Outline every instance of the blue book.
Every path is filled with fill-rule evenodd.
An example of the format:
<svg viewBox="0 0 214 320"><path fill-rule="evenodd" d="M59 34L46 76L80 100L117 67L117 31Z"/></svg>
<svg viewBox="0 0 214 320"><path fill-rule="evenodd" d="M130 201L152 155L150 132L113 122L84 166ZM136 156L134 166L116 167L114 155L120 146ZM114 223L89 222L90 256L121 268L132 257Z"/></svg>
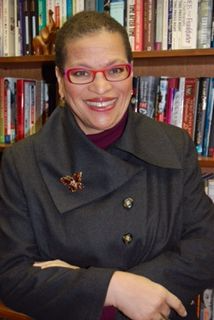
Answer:
<svg viewBox="0 0 214 320"><path fill-rule="evenodd" d="M67 0L66 3L67 18L71 17L73 14L73 3L72 2L74 1L70 0Z"/></svg>
<svg viewBox="0 0 214 320"><path fill-rule="evenodd" d="M205 118L204 135L203 146L202 155L204 156L208 156L208 152L210 136L212 119L213 118L214 100L214 78L211 78L210 81L208 94L208 98L206 111Z"/></svg>
<svg viewBox="0 0 214 320"><path fill-rule="evenodd" d="M122 25L125 26L125 1L123 0L111 0L110 3L110 15Z"/></svg>

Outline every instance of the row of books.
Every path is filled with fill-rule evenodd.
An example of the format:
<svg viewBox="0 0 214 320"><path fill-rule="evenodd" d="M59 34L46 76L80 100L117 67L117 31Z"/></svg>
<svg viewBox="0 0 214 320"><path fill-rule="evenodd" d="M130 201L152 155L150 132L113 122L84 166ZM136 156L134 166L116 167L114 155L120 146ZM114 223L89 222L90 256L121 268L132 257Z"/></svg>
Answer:
<svg viewBox="0 0 214 320"><path fill-rule="evenodd" d="M55 92L54 85L45 83L43 80L39 81L30 79L15 78L9 77L1 77L0 82L0 144L8 144L22 139L37 132L44 125L53 108L55 102L52 100L56 94Z"/></svg>
<svg viewBox="0 0 214 320"><path fill-rule="evenodd" d="M137 112L142 113L156 120L168 123L185 129L192 138L195 143L198 155L214 157L214 78L205 77L197 78L189 78L183 77L175 78L163 76L162 77L148 76L135 76L133 79L133 96L131 102L133 109Z"/></svg>
<svg viewBox="0 0 214 320"><path fill-rule="evenodd" d="M12 56L31 55L36 53L33 44L33 38L40 34L40 31L46 27L50 22L50 9L52 13L51 16L55 24L56 30L61 27L64 22L72 15L83 10L91 10L104 11L106 7L109 9L108 1L104 0L98 0L94 1L90 0L0 0L0 56Z"/></svg>
<svg viewBox="0 0 214 320"><path fill-rule="evenodd" d="M213 0L143 0L67 0L0 0L0 56L11 56L30 55L35 54L35 49L33 48L32 41L49 22L49 10L52 10L52 17L56 25L56 29L61 27L64 22L71 16L76 13L83 10L95 10L108 13L126 27L128 33L131 46L133 51L183 49L206 48L213 47L214 27Z"/></svg>
<svg viewBox="0 0 214 320"><path fill-rule="evenodd" d="M112 15L127 28L131 45L133 51L140 51L182 49L209 48L213 46L213 15L213 0L143 0L130 0L126 1L110 1L110 14Z"/></svg>

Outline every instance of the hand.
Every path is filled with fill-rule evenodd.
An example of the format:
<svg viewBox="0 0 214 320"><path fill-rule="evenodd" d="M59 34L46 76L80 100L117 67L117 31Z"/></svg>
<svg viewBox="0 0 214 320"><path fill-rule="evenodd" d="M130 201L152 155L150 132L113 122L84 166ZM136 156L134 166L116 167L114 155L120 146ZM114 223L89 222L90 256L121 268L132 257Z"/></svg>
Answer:
<svg viewBox="0 0 214 320"><path fill-rule="evenodd" d="M174 309L181 317L185 317L187 315L186 310L181 301L174 295L162 286L142 276L140 276L126 272L116 271L113 275L109 285L105 302L105 305L112 305L117 308L132 320L160 320L167 319L170 313L170 309Z"/></svg>
<svg viewBox="0 0 214 320"><path fill-rule="evenodd" d="M64 261L57 259L56 260L44 261L40 262L36 262L32 265L35 267L41 267L39 268L44 269L52 267L61 267L73 269L79 269L79 267L74 265L72 265Z"/></svg>

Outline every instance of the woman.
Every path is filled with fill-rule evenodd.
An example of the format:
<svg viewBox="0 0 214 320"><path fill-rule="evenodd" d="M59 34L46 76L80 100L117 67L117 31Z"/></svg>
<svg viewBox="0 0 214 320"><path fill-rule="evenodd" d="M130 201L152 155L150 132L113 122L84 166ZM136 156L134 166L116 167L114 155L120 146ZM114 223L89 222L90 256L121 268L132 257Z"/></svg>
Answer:
<svg viewBox="0 0 214 320"><path fill-rule="evenodd" d="M194 146L191 140L183 130L154 121L129 109L129 104L132 93L132 58L130 46L125 29L108 15L92 12L81 12L66 22L56 36L56 74L61 98L66 106L56 108L49 120L39 133L24 140L7 149L3 156L0 183L1 200L0 205L0 296L6 304L37 319L95 320L99 318L145 320L182 319L195 295L214 283L214 262L214 206L204 192ZM111 312L106 317L105 312L110 307Z"/></svg>

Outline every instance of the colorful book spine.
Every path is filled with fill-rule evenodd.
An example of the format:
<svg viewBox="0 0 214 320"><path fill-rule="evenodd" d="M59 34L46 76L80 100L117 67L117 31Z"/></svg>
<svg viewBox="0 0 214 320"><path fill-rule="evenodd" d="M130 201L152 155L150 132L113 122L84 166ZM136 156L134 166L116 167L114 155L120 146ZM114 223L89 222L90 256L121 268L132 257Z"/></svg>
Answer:
<svg viewBox="0 0 214 320"><path fill-rule="evenodd" d="M143 37L144 33L143 32L143 1L139 0L135 0L135 36L134 51L141 51L144 49L143 46L143 41L144 43Z"/></svg>

